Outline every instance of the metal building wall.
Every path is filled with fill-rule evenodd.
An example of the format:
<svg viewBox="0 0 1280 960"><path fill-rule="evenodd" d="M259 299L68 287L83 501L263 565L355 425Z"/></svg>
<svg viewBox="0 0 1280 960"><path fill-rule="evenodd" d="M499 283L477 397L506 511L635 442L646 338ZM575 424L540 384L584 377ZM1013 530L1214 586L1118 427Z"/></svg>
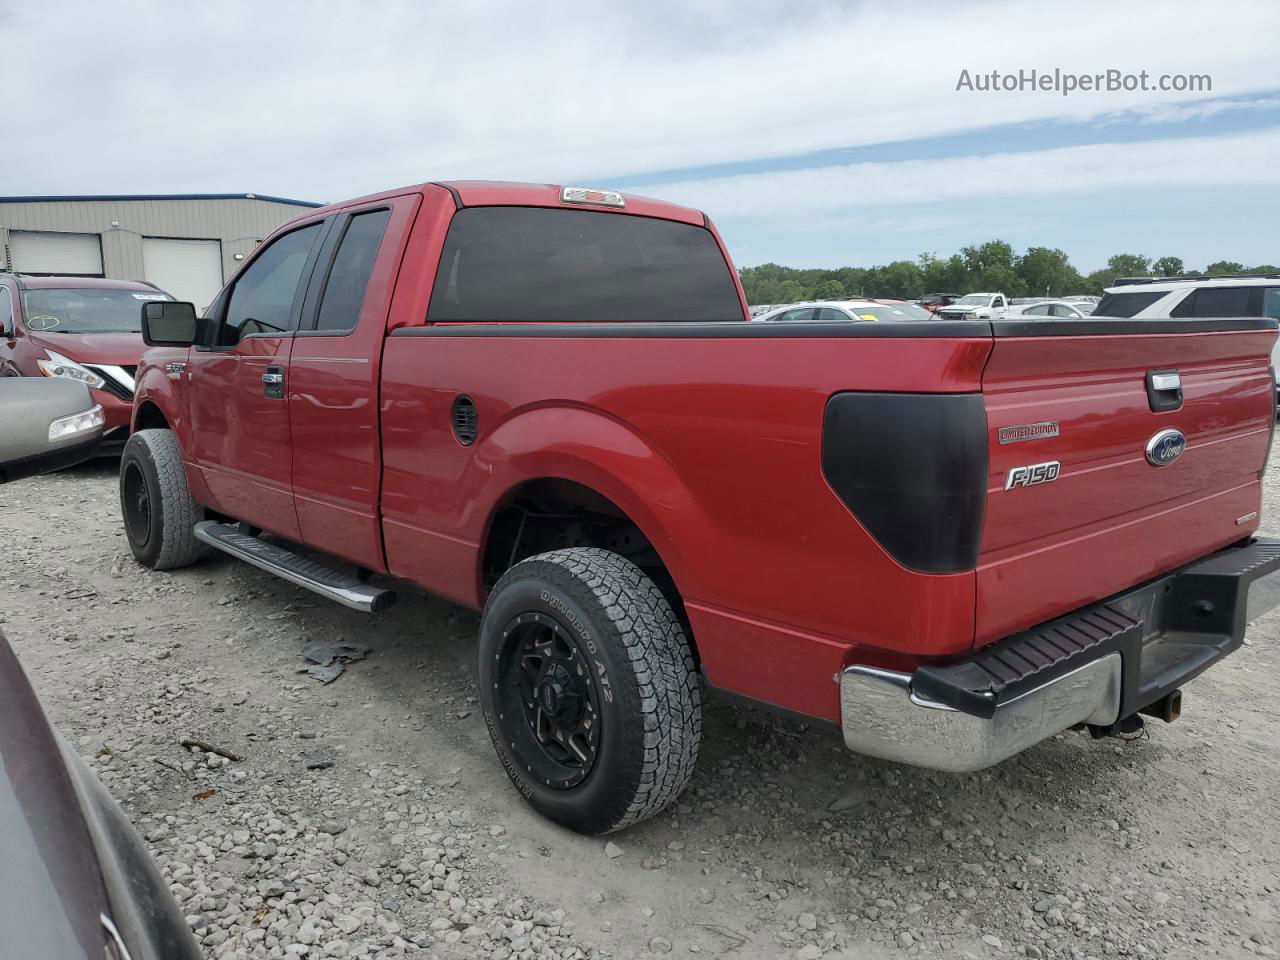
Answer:
<svg viewBox="0 0 1280 960"><path fill-rule="evenodd" d="M0 269L4 269L3 254L8 245L8 230L53 231L100 234L105 275L113 279L144 279L141 237L220 240L224 281L230 278L239 265L235 254L247 255L260 241L282 223L306 212L314 205L251 197L177 198L154 199L118 198L46 198L7 200L0 197Z"/></svg>

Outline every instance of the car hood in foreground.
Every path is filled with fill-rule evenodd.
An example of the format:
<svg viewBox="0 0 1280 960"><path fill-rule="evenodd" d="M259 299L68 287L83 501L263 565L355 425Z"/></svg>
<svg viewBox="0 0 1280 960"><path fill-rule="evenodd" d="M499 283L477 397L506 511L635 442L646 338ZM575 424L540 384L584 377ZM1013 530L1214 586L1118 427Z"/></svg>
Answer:
<svg viewBox="0 0 1280 960"><path fill-rule="evenodd" d="M96 854L69 774L62 761L59 744L7 641L0 637L0 850L0 929L12 956L102 959L106 937L100 918L109 907L98 867Z"/></svg>
<svg viewBox="0 0 1280 960"><path fill-rule="evenodd" d="M73 960L102 960L111 937L107 922L119 931L133 960L198 960L200 954L176 904L135 832L96 778L51 727L13 651L0 632L0 939L3 956Z"/></svg>
<svg viewBox="0 0 1280 960"><path fill-rule="evenodd" d="M148 349L139 333L61 333L32 331L29 335L32 343L51 350L79 363L131 366L137 365L143 352Z"/></svg>

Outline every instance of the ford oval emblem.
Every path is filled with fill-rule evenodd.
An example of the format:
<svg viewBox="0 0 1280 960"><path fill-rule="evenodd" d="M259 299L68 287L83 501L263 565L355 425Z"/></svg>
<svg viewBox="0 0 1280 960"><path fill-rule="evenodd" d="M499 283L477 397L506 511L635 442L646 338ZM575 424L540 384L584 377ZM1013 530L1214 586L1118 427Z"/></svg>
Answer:
<svg viewBox="0 0 1280 960"><path fill-rule="evenodd" d="M1167 466L1175 461L1182 455L1186 448L1186 437L1179 429L1166 429L1158 432L1151 437L1147 443L1145 452L1147 461L1154 466L1159 467Z"/></svg>

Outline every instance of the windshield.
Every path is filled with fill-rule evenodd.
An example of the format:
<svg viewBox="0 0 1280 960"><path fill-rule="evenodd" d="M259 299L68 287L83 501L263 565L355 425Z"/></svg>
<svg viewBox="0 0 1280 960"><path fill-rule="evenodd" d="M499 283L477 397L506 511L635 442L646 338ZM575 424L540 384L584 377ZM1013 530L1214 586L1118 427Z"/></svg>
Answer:
<svg viewBox="0 0 1280 960"><path fill-rule="evenodd" d="M989 304L990 300L989 295L975 294L971 294L960 298L954 302L954 305L961 306L985 306Z"/></svg>
<svg viewBox="0 0 1280 960"><path fill-rule="evenodd" d="M61 333L140 332L141 306L142 302L173 299L163 292L124 289L64 288L27 289L22 295L26 324L30 330Z"/></svg>
<svg viewBox="0 0 1280 960"><path fill-rule="evenodd" d="M929 311L918 305L909 303L886 305L889 309L906 316L896 316L892 319L935 320L935 316Z"/></svg>

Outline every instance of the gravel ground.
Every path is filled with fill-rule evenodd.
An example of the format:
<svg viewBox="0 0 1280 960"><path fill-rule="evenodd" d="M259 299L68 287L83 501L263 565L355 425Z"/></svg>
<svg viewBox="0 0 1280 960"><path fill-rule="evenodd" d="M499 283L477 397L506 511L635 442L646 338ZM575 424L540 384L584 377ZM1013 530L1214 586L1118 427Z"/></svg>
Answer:
<svg viewBox="0 0 1280 960"><path fill-rule="evenodd" d="M1275 694L1280 611L1254 621L1249 646L1187 688L1184 719L1128 743L1067 733L987 772L965 776L933 774L850 755L834 733L710 699L699 770L679 805L654 821L605 841L568 834L533 815L511 789L492 753L472 688L476 615L410 590L392 611L373 620L222 557L176 573L151 573L132 562L120 527L113 465L98 464L5 487L0 509L0 619L53 719L97 771L145 836L209 957L633 957L664 953L796 958L969 957L1275 957L1280 945L1280 707ZM368 650L328 685L304 673L304 641ZM1280 482L1272 474L1267 486L1269 528L1280 533ZM240 760L181 746L185 739L225 748Z"/></svg>

